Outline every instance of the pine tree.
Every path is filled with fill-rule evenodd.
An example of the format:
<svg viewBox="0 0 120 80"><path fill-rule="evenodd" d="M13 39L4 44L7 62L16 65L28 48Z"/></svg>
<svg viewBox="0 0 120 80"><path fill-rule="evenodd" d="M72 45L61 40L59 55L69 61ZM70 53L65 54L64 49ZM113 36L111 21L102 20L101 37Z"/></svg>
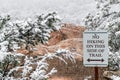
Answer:
<svg viewBox="0 0 120 80"><path fill-rule="evenodd" d="M38 43L42 43L42 44L46 43L49 39L50 37L49 33L52 31L58 30L57 29L55 23L58 23L60 21L56 16L55 18L56 14L57 13L49 13L49 14L45 16L43 15L38 16L36 20L32 22L31 20L31 22L27 21L25 26L24 24L23 27L25 27L25 29L21 27L23 25L20 25L16 23L16 25L18 29L19 34L17 38L16 39L17 43L18 41L20 45L20 43L25 43L26 45L26 49L30 50L29 51L33 49L31 49L32 47L30 46L34 46L38 44Z"/></svg>
<svg viewBox="0 0 120 80"><path fill-rule="evenodd" d="M96 5L96 10L97 10L95 14L91 13L88 14L84 20L85 24L85 27L86 25L87 29L94 30L107 30L109 34L109 48L112 53L115 53L111 55L109 57L110 60L109 61L109 66L110 66L112 70L117 70L119 69L120 59L118 56L120 53L120 9L119 11L120 4L120 0L95 0L97 4Z"/></svg>
<svg viewBox="0 0 120 80"><path fill-rule="evenodd" d="M5 50L7 51L11 51L15 50L15 49L20 47L21 45L25 45L27 50L32 51L33 47L34 46L38 44L39 43L43 44L47 42L48 41L50 37L49 33L52 31L54 31L58 29L59 24L60 20L56 17L56 13L54 12L52 13L47 14L49 15L42 15L38 16L35 20L28 20L30 19L23 21L16 21L18 20L14 21L10 20L10 16L5 17L0 19L0 34L1 32L0 37L1 35L0 43L6 42L4 43L6 44L1 44L1 46L5 45L7 49Z"/></svg>
<svg viewBox="0 0 120 80"><path fill-rule="evenodd" d="M96 0L97 4L96 9L96 11L97 9L96 14L91 14L89 13L84 20L85 22L85 26L88 28L86 29L99 30L103 29L108 31L110 35L109 36L109 44L111 48L110 48L112 52L114 52L118 51L120 47L119 45L120 37L119 38L120 33L118 33L120 30L120 20L119 22L120 18L120 11L116 11L113 9L115 5L116 7L117 5L120 6L119 0Z"/></svg>

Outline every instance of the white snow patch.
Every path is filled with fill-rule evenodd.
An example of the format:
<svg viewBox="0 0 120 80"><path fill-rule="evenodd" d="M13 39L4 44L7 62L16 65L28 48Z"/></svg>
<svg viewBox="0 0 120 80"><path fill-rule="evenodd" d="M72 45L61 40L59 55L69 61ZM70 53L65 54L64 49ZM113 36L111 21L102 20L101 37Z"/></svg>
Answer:
<svg viewBox="0 0 120 80"><path fill-rule="evenodd" d="M10 52L6 52L0 51L0 62L2 62L9 53L10 55Z"/></svg>
<svg viewBox="0 0 120 80"><path fill-rule="evenodd" d="M113 75L112 77L111 75L111 79L114 80L120 80L120 77L118 76Z"/></svg>
<svg viewBox="0 0 120 80"><path fill-rule="evenodd" d="M92 78L92 76L87 76L84 78L84 80L88 80Z"/></svg>
<svg viewBox="0 0 120 80"><path fill-rule="evenodd" d="M118 31L114 34L117 36L120 35L120 31Z"/></svg>

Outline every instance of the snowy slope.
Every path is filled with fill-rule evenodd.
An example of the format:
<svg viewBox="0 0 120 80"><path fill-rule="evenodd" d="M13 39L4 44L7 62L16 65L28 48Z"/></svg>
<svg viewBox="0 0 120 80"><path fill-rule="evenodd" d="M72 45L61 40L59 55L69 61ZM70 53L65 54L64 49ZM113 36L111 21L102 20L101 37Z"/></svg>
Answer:
<svg viewBox="0 0 120 80"><path fill-rule="evenodd" d="M89 12L93 12L95 8L95 1L93 0L0 0L0 14L8 14L12 15L12 18L14 15L14 18L22 18L33 17L37 14L47 13L52 12L54 11L58 13L58 14L62 19L63 22L68 22L76 24L77 22L77 24L81 24L82 18L84 18Z"/></svg>

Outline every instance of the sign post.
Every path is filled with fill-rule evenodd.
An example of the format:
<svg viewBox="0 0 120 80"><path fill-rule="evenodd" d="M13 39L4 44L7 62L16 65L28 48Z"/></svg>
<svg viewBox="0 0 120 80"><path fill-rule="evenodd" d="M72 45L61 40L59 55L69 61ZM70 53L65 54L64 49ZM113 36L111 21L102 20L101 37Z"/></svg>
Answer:
<svg viewBox="0 0 120 80"><path fill-rule="evenodd" d="M98 75L99 75L98 71L98 67L93 68L95 69L95 80L98 80Z"/></svg>
<svg viewBox="0 0 120 80"><path fill-rule="evenodd" d="M89 67L95 67L95 80L98 80L98 67L107 67L108 65L108 53L109 53L108 49L109 51L108 46L108 35L107 31L85 31L83 35L83 53L84 51L83 58L83 62L84 66Z"/></svg>

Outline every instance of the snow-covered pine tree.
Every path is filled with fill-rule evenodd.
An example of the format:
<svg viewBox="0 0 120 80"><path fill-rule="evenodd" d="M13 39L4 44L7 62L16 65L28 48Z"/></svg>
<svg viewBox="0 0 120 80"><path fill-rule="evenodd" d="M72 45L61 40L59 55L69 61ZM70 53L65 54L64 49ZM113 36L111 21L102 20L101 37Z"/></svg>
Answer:
<svg viewBox="0 0 120 80"><path fill-rule="evenodd" d="M10 20L10 16L4 17L6 18L2 17L4 18L1 17L0 23L1 21L0 28L0 34L1 32L0 37L1 37L0 41L2 47L4 45L4 49L6 45L6 51L9 51L14 50L24 44L25 45L27 50L32 50L32 47L30 46L34 46L38 44L38 43L42 43L43 44L47 42L50 36L49 34L50 32L58 29L59 23L60 21L56 15L56 13L54 12L52 13L47 14L49 15L42 15L38 16L35 20L28 19L28 20L21 21L15 20L17 21L12 21ZM4 42L5 44L3 44Z"/></svg>
<svg viewBox="0 0 120 80"><path fill-rule="evenodd" d="M16 33L14 33L12 24L10 19L11 19L9 15L5 16L4 17L0 16L0 42L1 50L4 51L11 51L11 43L14 36L12 36Z"/></svg>
<svg viewBox="0 0 120 80"><path fill-rule="evenodd" d="M8 15L4 17L0 16L0 28L1 30L4 26L5 28L5 24L8 23L6 22L10 20L10 16Z"/></svg>
<svg viewBox="0 0 120 80"><path fill-rule="evenodd" d="M96 13L89 13L84 20L85 24L85 27L86 25L87 29L94 30L99 30L103 29L108 31L109 33L109 44L110 48L109 48L112 53L116 53L116 52L120 54L120 9L119 11L120 5L120 0L95 0L97 4L96 5ZM118 57L113 57L118 59L116 60L111 64L116 64L116 62L118 66L119 65L118 60L120 63L120 59L119 61ZM112 59L111 61L113 61Z"/></svg>
<svg viewBox="0 0 120 80"><path fill-rule="evenodd" d="M49 35L50 32L56 30L58 30L59 25L59 21L60 21L57 16L56 18L56 13L51 13L47 15L41 15L36 18L35 19L35 20L30 19L22 21L18 20L11 20L11 18L8 14L8 16L0 16L0 78L1 80L5 80L12 79L13 80L14 77L9 76L8 78L7 74L9 74L9 70L13 68L16 68L18 66L22 66L18 63L20 63L19 57L22 55L19 56L18 53L16 54L15 55L13 51L12 53L10 52L20 47L21 45L21 43L26 44L26 49L31 50L30 48L31 44L33 46L39 44L37 43L42 43L42 44L46 43L50 36ZM51 73L46 74L48 78L48 76L54 73L54 68L49 72ZM29 68L25 68L26 70ZM43 73L41 75L45 73L43 71ZM33 78L36 76L32 76ZM46 64L47 66L49 65L47 64ZM23 67L25 67L24 64ZM47 77L45 76L44 76L42 77ZM41 66L43 66L42 64ZM30 62L31 64L31 61ZM24 72L23 73L24 75Z"/></svg>
<svg viewBox="0 0 120 80"><path fill-rule="evenodd" d="M51 67L49 68L51 62L48 61L51 60L55 60L53 59L57 60L56 59L61 61L67 65L68 64L68 60L72 62L72 63L76 63L76 59L75 56L78 55L76 56L81 56L81 55L75 52L72 52L68 50L64 49L58 49L55 53L51 54L49 54L49 53L42 56L38 56L34 57L21 54L13 54L13 53L10 55L5 55L6 57L2 60L0 60L0 80L45 80L51 78L49 77L55 73L57 73L57 71L56 67ZM6 54L5 52L4 54Z"/></svg>
<svg viewBox="0 0 120 80"><path fill-rule="evenodd" d="M47 42L50 37L49 33L52 31L57 30L58 24L60 20L56 17L56 13L54 12L52 13L47 14L49 15L42 15L38 16L36 20L34 21L28 21L24 22L27 24L23 25L19 24L16 23L16 25L18 29L19 34L17 38L16 39L17 42L26 44L26 49L31 50L32 47L30 46L34 46L38 44L38 43L42 43L43 44Z"/></svg>
<svg viewBox="0 0 120 80"><path fill-rule="evenodd" d="M56 13L54 12L52 13L47 14L49 15L41 16L41 15L37 17L37 21L36 24L37 22L36 26L38 26L38 27L41 31L41 35L40 33L38 41L44 44L45 43L47 42L50 36L49 37L49 33L52 31L54 31L58 30L58 22L60 22L60 20L57 16L56 18Z"/></svg>

